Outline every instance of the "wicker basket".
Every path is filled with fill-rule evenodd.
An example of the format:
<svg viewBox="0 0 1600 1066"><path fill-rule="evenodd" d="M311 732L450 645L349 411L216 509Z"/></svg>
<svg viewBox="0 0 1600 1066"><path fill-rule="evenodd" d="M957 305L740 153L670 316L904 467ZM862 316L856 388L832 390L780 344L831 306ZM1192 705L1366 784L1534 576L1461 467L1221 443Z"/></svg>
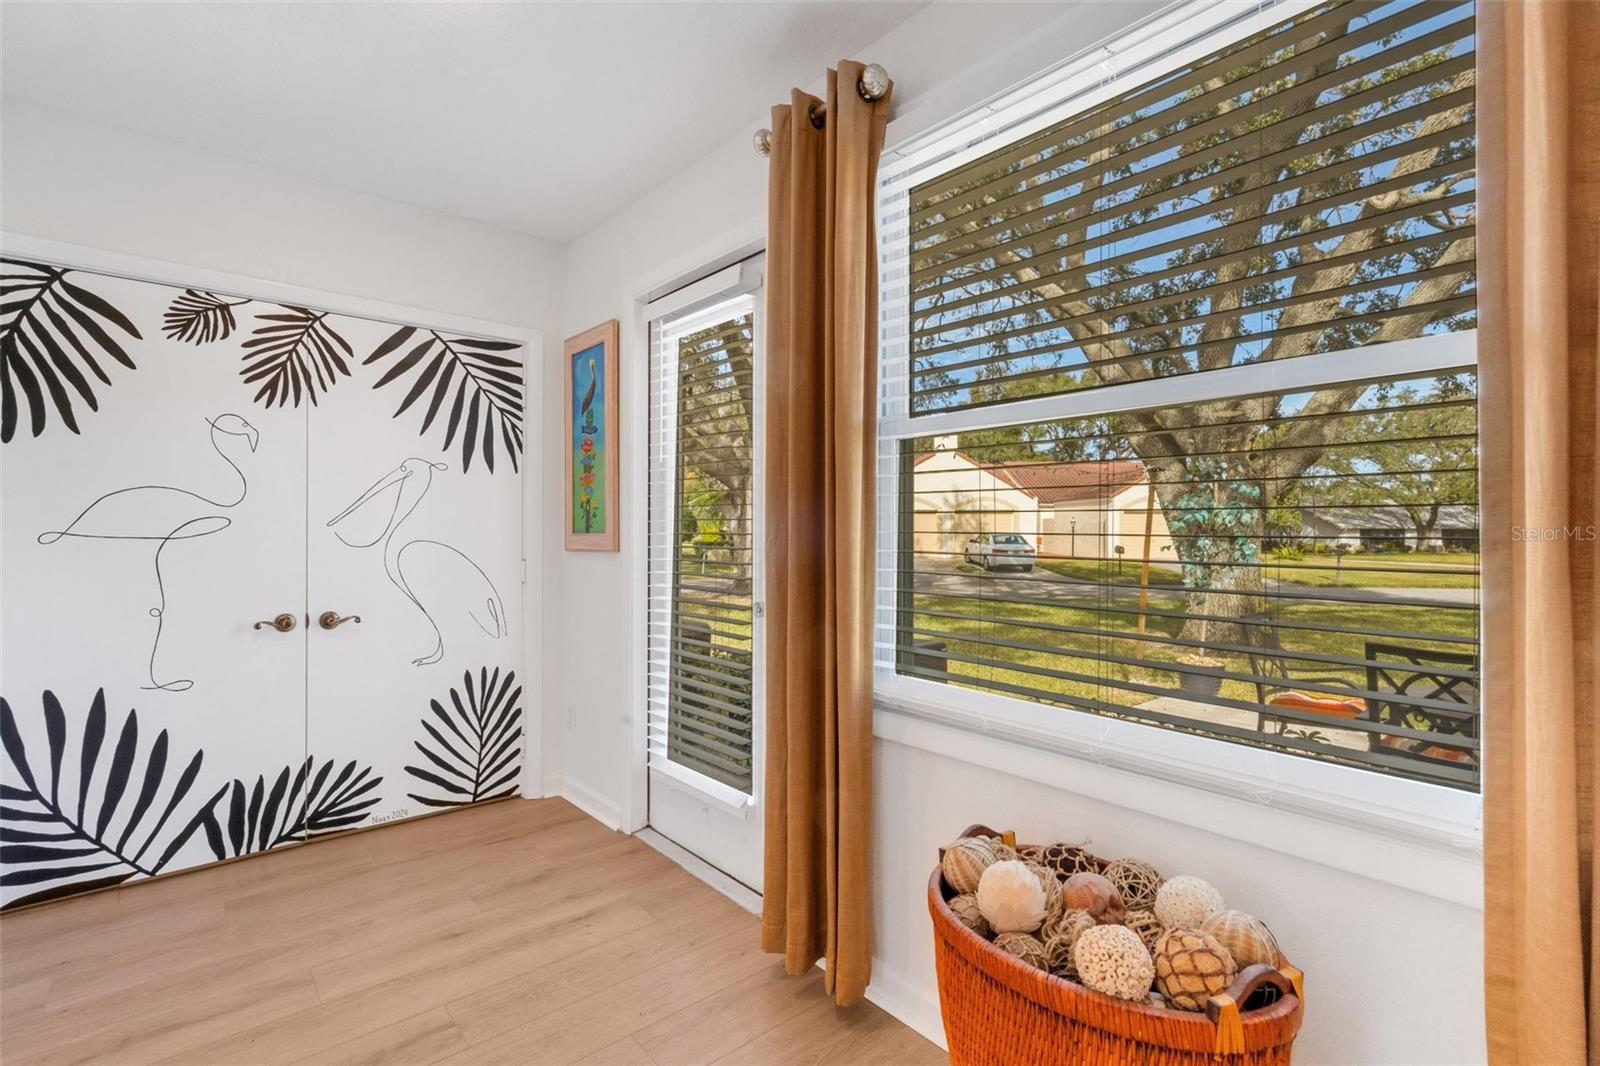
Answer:
<svg viewBox="0 0 1600 1066"><path fill-rule="evenodd" d="M1023 1064L1178 1066L1226 1064L1257 1066L1289 1063L1304 1009L1301 976L1293 967L1257 965L1246 968L1226 993L1213 997L1204 1013L1166 1009L1117 999L1041 971L999 949L959 921L946 903L954 894L936 866L929 883L929 907L932 916L941 1007L951 1060L954 1066L1013 1066ZM1000 836L984 826L972 826L963 835Z"/></svg>

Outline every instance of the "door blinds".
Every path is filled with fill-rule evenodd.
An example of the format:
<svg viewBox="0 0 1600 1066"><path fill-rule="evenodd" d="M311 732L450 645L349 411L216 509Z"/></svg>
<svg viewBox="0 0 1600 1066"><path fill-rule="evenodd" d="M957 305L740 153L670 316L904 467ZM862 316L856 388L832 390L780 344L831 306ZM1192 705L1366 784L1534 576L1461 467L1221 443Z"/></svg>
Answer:
<svg viewBox="0 0 1600 1066"><path fill-rule="evenodd" d="M691 316L655 323L650 368L650 438L648 660L649 754L653 765L668 761L748 794L753 784L753 650L754 302L748 295Z"/></svg>

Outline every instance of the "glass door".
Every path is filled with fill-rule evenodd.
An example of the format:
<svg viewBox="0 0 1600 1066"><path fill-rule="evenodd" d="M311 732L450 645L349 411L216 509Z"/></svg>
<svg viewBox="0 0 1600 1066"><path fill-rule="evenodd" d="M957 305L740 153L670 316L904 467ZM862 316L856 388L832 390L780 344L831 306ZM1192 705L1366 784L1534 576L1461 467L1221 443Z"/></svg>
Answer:
<svg viewBox="0 0 1600 1066"><path fill-rule="evenodd" d="M658 314L651 324L648 568L649 823L656 831L758 892L761 878L761 584L759 543L760 395L760 256L691 287L681 305Z"/></svg>

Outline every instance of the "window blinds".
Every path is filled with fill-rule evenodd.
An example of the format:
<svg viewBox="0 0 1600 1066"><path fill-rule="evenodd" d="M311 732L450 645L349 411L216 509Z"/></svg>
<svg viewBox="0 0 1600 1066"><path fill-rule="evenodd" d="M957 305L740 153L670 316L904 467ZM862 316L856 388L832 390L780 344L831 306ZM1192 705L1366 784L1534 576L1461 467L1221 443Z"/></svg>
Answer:
<svg viewBox="0 0 1600 1066"><path fill-rule="evenodd" d="M886 311L904 307L910 324L902 387L912 416L1325 352L1474 326L1474 20L1472 3L1344 1L1319 5L1094 104L1009 145L911 185L902 212L885 226L905 233L909 257L886 290Z"/></svg>
<svg viewBox="0 0 1600 1066"><path fill-rule="evenodd" d="M754 310L752 297L744 296L712 308L655 325L650 366L650 434L648 658L649 756L652 763L670 761L747 794L753 787L753 587Z"/></svg>

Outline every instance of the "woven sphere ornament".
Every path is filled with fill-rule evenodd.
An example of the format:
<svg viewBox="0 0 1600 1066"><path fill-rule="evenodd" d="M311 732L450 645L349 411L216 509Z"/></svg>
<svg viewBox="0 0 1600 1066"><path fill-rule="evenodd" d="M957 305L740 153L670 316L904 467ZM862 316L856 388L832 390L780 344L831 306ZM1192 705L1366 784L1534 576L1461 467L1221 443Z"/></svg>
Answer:
<svg viewBox="0 0 1600 1066"><path fill-rule="evenodd" d="M1158 870L1150 863L1135 858L1121 858L1109 862L1101 873L1119 889L1128 910L1151 908L1163 880Z"/></svg>
<svg viewBox="0 0 1600 1066"><path fill-rule="evenodd" d="M1005 932L997 935L994 942L996 946L1038 969L1047 969L1045 946L1031 933L1019 932Z"/></svg>
<svg viewBox="0 0 1600 1066"><path fill-rule="evenodd" d="M984 870L979 881L976 896L980 911L997 934L1009 932L1032 932L1038 929L1046 915L1046 897L1039 880L1031 869L1021 861L1009 860L993 863Z"/></svg>
<svg viewBox="0 0 1600 1066"><path fill-rule="evenodd" d="M1058 877L1063 880L1078 872L1097 872L1098 866L1093 856L1080 846L1063 843L1053 843L1042 848L1037 861L1055 871Z"/></svg>
<svg viewBox="0 0 1600 1066"><path fill-rule="evenodd" d="M1163 883L1157 893L1153 909L1165 929L1198 928L1211 914L1223 909L1223 901L1219 892L1203 879L1191 876L1179 876Z"/></svg>
<svg viewBox="0 0 1600 1066"><path fill-rule="evenodd" d="M966 894L975 892L982 874L986 868L996 861L991 845L985 838L962 838L947 846L944 852L941 865L945 881L958 893Z"/></svg>
<svg viewBox="0 0 1600 1066"><path fill-rule="evenodd" d="M1216 939L1229 953L1240 969L1260 963L1276 967L1280 965L1282 954L1274 936L1264 922L1244 912L1236 910L1221 910L1207 918L1200 927L1202 931Z"/></svg>
<svg viewBox="0 0 1600 1066"><path fill-rule="evenodd" d="M1056 914L1049 916L1040 931L1041 939L1047 940L1058 936L1067 935L1073 942L1085 930L1098 924L1087 910L1064 908Z"/></svg>
<svg viewBox="0 0 1600 1066"><path fill-rule="evenodd" d="M1230 954L1215 938L1197 929L1170 929L1158 941L1154 955L1156 986L1171 1006L1178 1009L1198 1011L1203 1009L1210 997L1225 991L1238 975L1238 967Z"/></svg>
<svg viewBox="0 0 1600 1066"><path fill-rule="evenodd" d="M1128 910L1123 924L1138 934L1148 949L1153 952L1156 943L1165 930L1153 911L1146 909Z"/></svg>
<svg viewBox="0 0 1600 1066"><path fill-rule="evenodd" d="M1122 922L1126 909L1121 894L1111 882L1099 873L1080 872L1068 877L1063 887L1063 901L1067 908L1086 910L1099 924L1118 924Z"/></svg>
<svg viewBox="0 0 1600 1066"><path fill-rule="evenodd" d="M1058 880L1051 869L1036 863L1026 863L1034 873L1045 893L1047 916L1061 910L1063 903L1062 883Z"/></svg>
<svg viewBox="0 0 1600 1066"><path fill-rule="evenodd" d="M1073 947L1074 965L1083 984L1102 993L1130 1001L1146 1001L1155 972L1151 957L1136 933L1120 925L1098 925L1081 933Z"/></svg>
<svg viewBox="0 0 1600 1066"><path fill-rule="evenodd" d="M1072 959L1072 953L1075 937L1068 933L1061 933L1050 937L1044 941L1045 969L1057 976L1071 979L1078 975Z"/></svg>
<svg viewBox="0 0 1600 1066"><path fill-rule="evenodd" d="M979 909L975 895L971 894L962 894L954 897L948 902L948 906L962 924L982 936L989 938L993 936L993 931Z"/></svg>
<svg viewBox="0 0 1600 1066"><path fill-rule="evenodd" d="M992 839L988 842L997 862L1019 859L1019 855L1017 849L997 839Z"/></svg>
<svg viewBox="0 0 1600 1066"><path fill-rule="evenodd" d="M1018 845L1015 850L1019 859L1030 862L1040 862L1043 851L1041 846L1028 844L1030 845Z"/></svg>

